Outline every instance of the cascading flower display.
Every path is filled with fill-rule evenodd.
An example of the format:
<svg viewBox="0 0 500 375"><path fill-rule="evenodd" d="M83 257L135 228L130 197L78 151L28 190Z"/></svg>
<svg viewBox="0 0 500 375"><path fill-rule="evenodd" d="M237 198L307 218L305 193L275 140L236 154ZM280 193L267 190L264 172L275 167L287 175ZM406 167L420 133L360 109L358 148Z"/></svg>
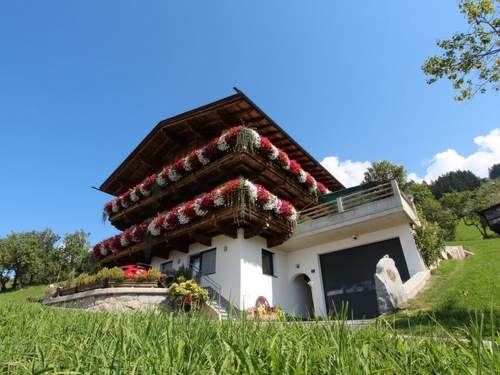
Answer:
<svg viewBox="0 0 500 375"><path fill-rule="evenodd" d="M95 257L100 258L119 252L134 244L144 241L146 234L155 237L184 225L188 224L222 207L230 207L236 205L253 205L284 219L294 225L297 219L298 214L296 209L290 202L280 199L262 186L244 178L237 178L229 181L207 193L202 194L189 201L180 204L152 218L147 219L141 224L132 226L121 233L103 241L94 246L93 253Z"/></svg>
<svg viewBox="0 0 500 375"><path fill-rule="evenodd" d="M104 207L104 214L109 217L151 195L155 186L162 188L176 182L233 150L242 149L253 152L259 152L288 172L294 174L299 182L306 185L313 194L325 194L330 192L324 185L303 169L297 161L290 159L286 153L275 146L267 137L261 136L254 130L243 126L237 126L227 130L204 146L191 152L170 165L164 166L161 171L148 177L143 181L111 201L106 203Z"/></svg>

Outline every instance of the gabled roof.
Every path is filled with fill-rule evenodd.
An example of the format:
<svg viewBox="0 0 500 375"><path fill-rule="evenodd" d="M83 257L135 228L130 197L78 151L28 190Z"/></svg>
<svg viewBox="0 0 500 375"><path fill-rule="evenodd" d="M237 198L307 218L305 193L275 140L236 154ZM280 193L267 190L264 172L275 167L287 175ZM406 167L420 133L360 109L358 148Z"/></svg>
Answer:
<svg viewBox="0 0 500 375"><path fill-rule="evenodd" d="M240 90L235 88L236 94L227 97L159 122L154 128L108 178L100 185L100 190L113 195L118 195L141 181L147 176L158 171L167 161L165 157L186 146L193 138L202 139L209 139L219 134L222 130L243 123L257 130L260 134L269 138L273 144L287 152L290 157L298 161L306 171L312 174L315 179L321 182L333 191L342 189L343 185L332 175Z"/></svg>

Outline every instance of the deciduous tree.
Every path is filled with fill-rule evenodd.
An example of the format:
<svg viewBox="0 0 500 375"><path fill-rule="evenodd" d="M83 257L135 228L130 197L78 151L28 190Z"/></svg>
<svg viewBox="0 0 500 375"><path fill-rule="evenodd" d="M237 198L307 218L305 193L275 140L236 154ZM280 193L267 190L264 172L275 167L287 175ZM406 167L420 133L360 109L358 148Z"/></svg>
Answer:
<svg viewBox="0 0 500 375"><path fill-rule="evenodd" d="M364 174L364 178L363 183L380 182L385 182L389 181L393 179L396 180L399 186L402 187L406 184L406 171L404 166L395 164L386 160L381 161L373 162L371 168L370 166Z"/></svg>
<svg viewBox="0 0 500 375"><path fill-rule="evenodd" d="M457 170L455 171L449 172L439 177L434 181L430 184L430 188L435 197L439 200L445 193L452 192L471 191L479 187L481 183L481 179L474 174L470 171Z"/></svg>
<svg viewBox="0 0 500 375"><path fill-rule="evenodd" d="M500 163L499 163L492 165L489 169L489 178L492 179L500 178Z"/></svg>
<svg viewBox="0 0 500 375"><path fill-rule="evenodd" d="M434 196L426 183L419 183L412 181L405 186L405 191L407 194L412 196L421 216L429 223L434 223L440 227L443 232L442 237L447 240L453 240L455 237L456 227L458 220L453 211L443 206Z"/></svg>
<svg viewBox="0 0 500 375"><path fill-rule="evenodd" d="M499 91L500 63L500 33L499 0L460 0L458 5L461 13L465 16L469 25L469 31L455 33L450 39L440 40L437 43L443 54L429 57L421 68L428 77L427 83L431 84L442 78L446 78L452 82L453 88L459 91L456 100L470 99L477 93L483 93L490 89Z"/></svg>

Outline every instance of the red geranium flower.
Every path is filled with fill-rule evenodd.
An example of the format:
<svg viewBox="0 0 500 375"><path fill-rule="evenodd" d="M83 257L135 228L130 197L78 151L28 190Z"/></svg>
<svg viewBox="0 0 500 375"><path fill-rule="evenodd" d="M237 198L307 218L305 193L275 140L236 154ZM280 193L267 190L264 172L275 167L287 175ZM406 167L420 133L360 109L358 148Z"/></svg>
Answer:
<svg viewBox="0 0 500 375"><path fill-rule="evenodd" d="M265 188L260 185L257 185L257 201L259 205L263 205L268 202L268 201L270 198L270 193Z"/></svg>
<svg viewBox="0 0 500 375"><path fill-rule="evenodd" d="M191 219L193 219L197 217L196 213L194 210L194 201L192 200L185 204L184 212L184 216L185 215Z"/></svg>
<svg viewBox="0 0 500 375"><path fill-rule="evenodd" d="M301 167L299 163L295 160L290 160L290 171L294 173L295 175L299 175L302 168Z"/></svg>
<svg viewBox="0 0 500 375"><path fill-rule="evenodd" d="M172 168L177 174L182 175L186 172L184 169L184 158L182 158L178 160L172 165Z"/></svg>
<svg viewBox="0 0 500 375"><path fill-rule="evenodd" d="M111 245L112 249L117 250L123 249L122 248L122 247L120 239L120 235L117 235L113 237L111 241Z"/></svg>
<svg viewBox="0 0 500 375"><path fill-rule="evenodd" d="M320 192L320 193L325 194L328 192L328 188L322 183L318 181L317 180L317 185Z"/></svg>
<svg viewBox="0 0 500 375"><path fill-rule="evenodd" d="M261 136L260 139L261 148L264 152L268 153L272 151L272 146L273 146L269 138L265 137L266 136Z"/></svg>
<svg viewBox="0 0 500 375"><path fill-rule="evenodd" d="M112 211L112 209L113 201L110 201L106 203L104 207L104 211L108 216L111 215Z"/></svg>
<svg viewBox="0 0 500 375"><path fill-rule="evenodd" d="M172 209L166 214L165 223L166 221L167 225L169 228L173 228L179 225L180 224L177 216L179 209L180 208L176 207Z"/></svg>
<svg viewBox="0 0 500 375"><path fill-rule="evenodd" d="M312 175L308 174L307 175L305 183L309 186L313 186L315 180L314 179Z"/></svg>
<svg viewBox="0 0 500 375"><path fill-rule="evenodd" d="M280 149L279 151L278 158L278 162L280 163L281 167L286 167L290 165L290 160L288 156L285 152Z"/></svg>

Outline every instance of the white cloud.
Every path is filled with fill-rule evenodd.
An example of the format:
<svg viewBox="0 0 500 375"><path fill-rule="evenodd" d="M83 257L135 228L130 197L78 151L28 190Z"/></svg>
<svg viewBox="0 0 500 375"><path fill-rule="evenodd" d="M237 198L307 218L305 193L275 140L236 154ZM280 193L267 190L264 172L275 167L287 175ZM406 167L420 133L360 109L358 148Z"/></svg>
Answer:
<svg viewBox="0 0 500 375"><path fill-rule="evenodd" d="M495 128L486 135L475 137L473 141L478 147L477 151L467 156L463 156L453 149L449 149L445 151L437 153L432 159L427 168L425 176L423 180L430 182L437 179L441 175L451 171L462 170L469 170L480 177L488 177L488 168L494 164L500 162L500 128ZM418 177L415 173L410 173L409 178L417 181L423 179Z"/></svg>
<svg viewBox="0 0 500 375"><path fill-rule="evenodd" d="M408 174L408 179L420 182L424 180L430 182L438 178L439 176L451 171L462 170L469 170L480 177L487 177L489 167L496 163L500 163L500 128L495 128L485 135L475 137L473 141L478 147L474 153L466 156L459 154L455 149L450 149L437 153L427 165L426 172L424 177L420 177L414 172ZM372 165L367 161L354 161L350 160L342 161L336 156L327 156L320 163L339 180L343 184L347 187L358 185L362 182L366 169Z"/></svg>
<svg viewBox="0 0 500 375"><path fill-rule="evenodd" d="M340 161L337 156L329 156L322 159L321 163L324 167L344 185L347 187L359 185L363 179L365 170L372 165L367 161L361 162L348 160L344 161Z"/></svg>
<svg viewBox="0 0 500 375"><path fill-rule="evenodd" d="M418 176L416 173L413 172L408 174L407 179L411 181L412 180L420 183L421 181L422 183L423 179L419 177Z"/></svg>

